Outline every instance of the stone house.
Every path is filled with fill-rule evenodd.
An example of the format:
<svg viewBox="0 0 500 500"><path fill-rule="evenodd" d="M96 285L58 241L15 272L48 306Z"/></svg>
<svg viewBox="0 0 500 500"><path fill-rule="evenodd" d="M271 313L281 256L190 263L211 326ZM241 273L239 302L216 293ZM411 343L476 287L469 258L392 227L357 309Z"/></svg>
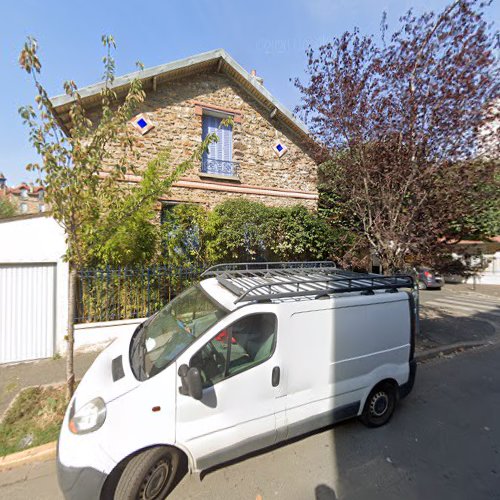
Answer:
<svg viewBox="0 0 500 500"><path fill-rule="evenodd" d="M177 203L196 202L211 207L230 197L243 197L275 206L286 206L300 203L311 209L317 208L317 166L312 153L314 145L305 126L271 95L255 72L248 73L221 48L181 60L115 78L113 86L119 97L124 95L131 80L140 78L147 96L132 124L140 139L141 156L138 171L164 147L170 148L173 165L188 158L207 133L216 132L219 138L217 144L212 144L200 163L182 176L162 200L164 208ZM99 92L103 84L99 83L79 90L90 119L97 117L99 101ZM72 100L66 95L51 98L62 128L69 132L69 108ZM232 117L233 126L221 127L221 119ZM126 181L135 182L141 179L133 175L127 175Z"/></svg>
<svg viewBox="0 0 500 500"><path fill-rule="evenodd" d="M19 214L35 214L45 212L47 208L45 201L45 191L43 187L30 184L24 182L16 186L8 186L6 177L0 172L0 198L5 197L9 202L13 204Z"/></svg>

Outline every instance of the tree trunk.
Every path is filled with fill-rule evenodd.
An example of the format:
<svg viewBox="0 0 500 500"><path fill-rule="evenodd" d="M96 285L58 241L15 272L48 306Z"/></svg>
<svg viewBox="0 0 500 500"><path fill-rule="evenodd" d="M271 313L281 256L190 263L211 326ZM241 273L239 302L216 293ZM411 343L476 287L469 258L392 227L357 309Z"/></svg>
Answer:
<svg viewBox="0 0 500 500"><path fill-rule="evenodd" d="M67 388L66 393L68 402L74 393L75 380L74 367L74 321L76 308L77 288L77 274L76 269L70 266L69 278L68 317L68 324L66 340L67 340L66 365L66 380Z"/></svg>
<svg viewBox="0 0 500 500"><path fill-rule="evenodd" d="M383 270L383 274L393 274L398 272L402 272L405 266L404 256L391 249L386 249L383 251L379 252L379 259Z"/></svg>

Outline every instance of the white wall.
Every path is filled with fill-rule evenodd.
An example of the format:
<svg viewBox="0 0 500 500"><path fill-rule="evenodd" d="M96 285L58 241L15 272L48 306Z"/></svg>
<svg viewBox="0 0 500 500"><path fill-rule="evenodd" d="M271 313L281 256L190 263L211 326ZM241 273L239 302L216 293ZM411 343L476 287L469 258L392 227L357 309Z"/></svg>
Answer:
<svg viewBox="0 0 500 500"><path fill-rule="evenodd" d="M55 350L59 352L63 351L65 346L64 337L66 333L68 313L68 264L62 261L66 250L65 236L63 228L50 216L28 216L4 221L0 220L0 263L8 264L19 263L54 263L56 267L56 317Z"/></svg>
<svg viewBox="0 0 500 500"><path fill-rule="evenodd" d="M500 285L500 251L489 254L483 254L482 257L483 259L487 259L488 263L487 268L478 275L475 278L471 277L466 280L466 283L474 283L474 279L477 284L483 284ZM459 260L463 261L463 255L458 253L452 253L452 257ZM481 257L476 257L476 262L473 255L472 259L472 263L480 262Z"/></svg>
<svg viewBox="0 0 500 500"><path fill-rule="evenodd" d="M84 323L75 325L75 349L84 350L91 350L103 348L118 336L130 334L136 329L139 324L143 322L146 318L134 319L93 323Z"/></svg>
<svg viewBox="0 0 500 500"><path fill-rule="evenodd" d="M483 256L490 261L487 268L481 273L476 282L480 284L487 284L500 285L500 250L494 254L487 255ZM472 278L468 278L468 282L473 282Z"/></svg>
<svg viewBox="0 0 500 500"><path fill-rule="evenodd" d="M66 349L66 342L64 338L67 330L68 310L68 286L69 268L67 263L62 260L66 250L65 235L62 227L50 216L30 216L4 221L0 220L0 263L6 264L21 263L54 263L56 267L56 316L55 351L63 354ZM144 322L143 318L96 323L85 323L75 325L75 349L85 350L102 348L108 343L121 335L133 332L139 323Z"/></svg>

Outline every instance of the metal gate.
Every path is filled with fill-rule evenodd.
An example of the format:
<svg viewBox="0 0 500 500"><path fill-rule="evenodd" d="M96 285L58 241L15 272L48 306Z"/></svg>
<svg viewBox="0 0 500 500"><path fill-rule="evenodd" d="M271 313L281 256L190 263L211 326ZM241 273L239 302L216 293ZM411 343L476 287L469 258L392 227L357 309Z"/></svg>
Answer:
<svg viewBox="0 0 500 500"><path fill-rule="evenodd" d="M54 354L55 332L55 294L56 264L29 264L0 264L0 363L5 363L50 357Z"/></svg>

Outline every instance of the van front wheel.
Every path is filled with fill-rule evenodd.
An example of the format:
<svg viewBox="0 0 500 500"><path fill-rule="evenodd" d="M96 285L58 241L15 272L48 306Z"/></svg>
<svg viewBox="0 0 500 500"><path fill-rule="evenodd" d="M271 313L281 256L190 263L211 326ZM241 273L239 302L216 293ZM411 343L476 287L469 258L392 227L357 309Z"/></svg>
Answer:
<svg viewBox="0 0 500 500"><path fill-rule="evenodd" d="M367 399L360 419L367 427L378 427L384 425L389 421L393 414L397 403L397 388L395 384L385 383L377 386L372 390Z"/></svg>
<svg viewBox="0 0 500 500"><path fill-rule="evenodd" d="M117 485L114 497L115 500L164 500L171 489L179 468L180 459L179 454L175 449L167 447L155 447L147 450L137 455L129 461L124 470Z"/></svg>

